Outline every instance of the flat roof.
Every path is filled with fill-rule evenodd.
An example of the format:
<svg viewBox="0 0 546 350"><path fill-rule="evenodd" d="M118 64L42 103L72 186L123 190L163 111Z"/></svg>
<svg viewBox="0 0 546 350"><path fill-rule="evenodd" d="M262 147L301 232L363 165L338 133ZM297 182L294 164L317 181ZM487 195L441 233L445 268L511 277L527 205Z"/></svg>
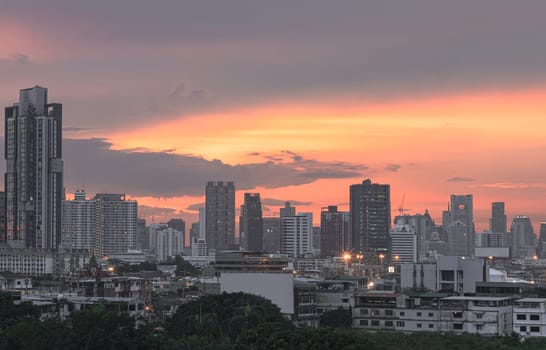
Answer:
<svg viewBox="0 0 546 350"><path fill-rule="evenodd" d="M476 296L450 296L452 297L448 297L441 299L444 300L459 300L466 301L464 300L471 301L499 301L510 300L514 298L508 297L496 297Z"/></svg>
<svg viewBox="0 0 546 350"><path fill-rule="evenodd" d="M521 299L517 299L516 302L535 302L539 303L542 302L546 302L546 298L523 298Z"/></svg>

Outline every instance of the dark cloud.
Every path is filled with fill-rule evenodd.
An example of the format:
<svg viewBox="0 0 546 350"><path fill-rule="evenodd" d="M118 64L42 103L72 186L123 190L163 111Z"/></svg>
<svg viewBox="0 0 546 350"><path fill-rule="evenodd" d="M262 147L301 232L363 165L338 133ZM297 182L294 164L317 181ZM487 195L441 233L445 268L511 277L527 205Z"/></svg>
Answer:
<svg viewBox="0 0 546 350"><path fill-rule="evenodd" d="M193 211L197 211L201 208L203 208L205 207L205 203L194 203L196 204L192 204L187 207L186 210Z"/></svg>
<svg viewBox="0 0 546 350"><path fill-rule="evenodd" d="M68 132L76 132L92 130L91 128L73 127L63 127L63 131Z"/></svg>
<svg viewBox="0 0 546 350"><path fill-rule="evenodd" d="M292 206L297 206L299 205L304 206L308 206L312 204L312 202L299 201L295 200L286 200L270 198L262 198L261 201L262 205L275 206L284 206L286 202L290 202Z"/></svg>
<svg viewBox="0 0 546 350"><path fill-rule="evenodd" d="M172 197L184 195L202 195L207 181L224 180L234 180L238 190L248 190L258 187L275 188L287 186L308 184L320 179L360 177L367 167L363 165L343 162L322 162L317 160L300 158L277 161L269 161L232 165L224 163L220 160L209 160L193 155L182 155L169 152L153 152L140 149L128 150L112 150L110 142L100 139L65 139L63 149L65 165L65 183L68 188L74 188L76 179L92 192L124 192L134 196Z"/></svg>
<svg viewBox="0 0 546 350"><path fill-rule="evenodd" d="M397 164L388 164L384 169L384 170L392 172L397 172L401 167L401 165Z"/></svg>
<svg viewBox="0 0 546 350"><path fill-rule="evenodd" d="M72 106L71 117L78 122L91 121L94 127L123 127L128 122L134 123L149 121L150 107L159 108L154 119L176 117L205 110L273 103L286 99L318 100L347 94L367 100L372 99L408 98L456 92L465 94L477 90L498 90L544 86L546 77L546 22L542 16L546 11L546 2L527 0L463 0L444 2L429 0L396 1L354 0L336 1L316 0L256 2L178 1L158 6L151 1L134 0L79 2L67 0L54 0L40 3L28 1L6 1L0 14L0 21L17 20L21 26L44 37L70 53L70 65L61 58L48 60L40 69L10 67L1 72L0 88L12 88L16 84L38 79L47 83L52 92L72 88L61 102ZM28 62L28 56L19 53L15 61ZM188 80L180 81L180 76L190 76L196 87ZM81 89L81 80L93 89ZM214 99L204 98L213 90ZM185 100L183 107L173 100ZM188 100L202 101L188 106ZM51 26L51 21L62 25Z"/></svg>
<svg viewBox="0 0 546 350"><path fill-rule="evenodd" d="M141 217L150 217L157 216L162 217L176 214L180 213L178 211L172 208L158 207L153 207L139 204L138 209L138 215Z"/></svg>
<svg viewBox="0 0 546 350"><path fill-rule="evenodd" d="M447 182L472 182L476 181L476 179L469 177L453 177L448 179L447 178Z"/></svg>

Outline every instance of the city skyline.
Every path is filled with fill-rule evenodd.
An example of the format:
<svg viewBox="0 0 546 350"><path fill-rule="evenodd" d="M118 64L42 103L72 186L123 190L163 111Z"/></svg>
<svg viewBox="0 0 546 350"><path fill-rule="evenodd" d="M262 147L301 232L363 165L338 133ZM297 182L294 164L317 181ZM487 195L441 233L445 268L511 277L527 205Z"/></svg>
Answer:
<svg viewBox="0 0 546 350"><path fill-rule="evenodd" d="M505 1L465 1L439 6L427 1L397 4L302 2L285 12L282 7L263 4L198 4L158 5L139 3L127 14L124 6L97 1L87 7L64 0L38 4L8 1L0 6L0 75L0 103L7 107L17 100L16 89L40 85L49 88L51 102L63 103L65 183L68 195L81 187L89 193L124 193L138 201L140 213L148 218L182 217L189 223L196 221L207 181L235 181L237 209L243 202L244 191L261 194L264 217L273 216L284 201L292 201L301 212L313 212L316 225L323 206L337 205L340 211L348 210L349 186L368 178L391 186L391 209L396 210L403 197L411 213L424 213L426 208L438 223L451 194L473 194L476 232L488 229L492 202L505 202L508 222L518 215L529 215L537 233L539 222L546 220L544 170L546 147L544 139L546 40L541 34L546 28L542 18L546 4L523 6Z"/></svg>

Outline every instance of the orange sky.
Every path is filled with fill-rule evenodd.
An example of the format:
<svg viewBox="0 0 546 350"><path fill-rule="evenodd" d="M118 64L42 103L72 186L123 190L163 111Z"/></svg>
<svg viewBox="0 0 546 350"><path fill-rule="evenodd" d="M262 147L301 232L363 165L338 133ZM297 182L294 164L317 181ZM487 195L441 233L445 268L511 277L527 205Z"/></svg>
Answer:
<svg viewBox="0 0 546 350"><path fill-rule="evenodd" d="M435 98L381 102L363 102L349 98L316 103L288 102L281 105L268 105L201 115L188 116L163 122L138 125L131 129L116 130L100 135L109 139L117 149L144 148L155 150L170 149L178 153L200 155L207 159L219 159L230 164L247 163L258 159L251 152L275 154L287 149L308 158L324 161L343 161L368 165L369 169L364 172L361 178L321 180L305 185L273 189L257 188L264 198L289 199L312 202L312 206L300 207L300 211L313 211L317 223L320 207L339 203L342 209L347 209L349 185L368 177L377 182L391 184L392 208L397 208L404 193L406 197L404 206L414 212L423 212L427 207L438 221L450 195L472 193L475 197L475 215L479 230L487 228L490 202L505 200L509 215L528 214L536 221L546 219L544 207L546 190L544 152L546 148L545 128L546 124L546 89L511 92L495 92L467 95L439 96ZM138 198L140 204L162 207L173 207L183 210L190 204L202 202L202 197L158 198ZM401 167L396 171L384 170L390 163ZM446 180L457 177L468 181L450 182ZM242 202L243 191L237 195L237 206Z"/></svg>

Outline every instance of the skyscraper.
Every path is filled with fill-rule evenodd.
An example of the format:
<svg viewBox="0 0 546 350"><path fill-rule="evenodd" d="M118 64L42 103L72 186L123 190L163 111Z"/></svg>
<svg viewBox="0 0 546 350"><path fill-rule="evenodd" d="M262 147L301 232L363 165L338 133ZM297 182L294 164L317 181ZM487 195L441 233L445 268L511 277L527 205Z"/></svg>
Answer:
<svg viewBox="0 0 546 350"><path fill-rule="evenodd" d="M337 206L329 206L321 209L320 242L320 249L322 257L327 257L342 256L343 251L350 250L349 239L349 212L342 212L338 211Z"/></svg>
<svg viewBox="0 0 546 350"><path fill-rule="evenodd" d="M286 202L284 208L280 208L280 217L287 216L295 216L296 214L296 207L292 207L290 202Z"/></svg>
<svg viewBox="0 0 546 350"><path fill-rule="evenodd" d="M391 215L390 196L390 185L378 184L373 183L368 179L359 184L350 185L351 242L353 251L364 253L364 258L367 262L376 263L385 259L385 255L389 253L389 239L388 235L390 230ZM383 258L379 257L383 254Z"/></svg>
<svg viewBox="0 0 546 350"><path fill-rule="evenodd" d="M207 245L209 250L217 250L228 249L233 246L235 237L235 187L233 182L208 182L206 188L206 237Z"/></svg>
<svg viewBox="0 0 546 350"><path fill-rule="evenodd" d="M240 223L241 231L240 231L244 237L244 249L252 251L263 251L263 223L261 202L259 193L244 193L244 205L242 206L241 219Z"/></svg>
<svg viewBox="0 0 546 350"><path fill-rule="evenodd" d="M448 246L449 254L456 256L474 256L474 236L475 232L473 218L473 195L451 195L449 209L447 215L444 215L444 220L443 224L444 228L448 233Z"/></svg>
<svg viewBox="0 0 546 350"><path fill-rule="evenodd" d="M182 232L182 240L181 244L183 248L185 245L185 236L186 228L185 221L181 218L177 218L175 219L170 219L167 223L168 227L176 230Z"/></svg>
<svg viewBox="0 0 546 350"><path fill-rule="evenodd" d="M490 222L490 231L497 233L506 233L507 229L507 218L505 212L505 202L492 202L492 212Z"/></svg>
<svg viewBox="0 0 546 350"><path fill-rule="evenodd" d="M537 252L541 258L546 258L546 222L541 222L540 225L540 231Z"/></svg>
<svg viewBox="0 0 546 350"><path fill-rule="evenodd" d="M36 86L32 88L20 90L19 102L5 109L5 149L6 169L5 180L6 202L6 232L8 244L19 247L57 248L61 240L62 224L61 220L63 184L62 138L62 105L57 103L48 103L47 88Z"/></svg>
<svg viewBox="0 0 546 350"><path fill-rule="evenodd" d="M394 221L396 229L397 226L410 225L414 228L417 236L418 259L424 258L427 254L427 241L432 240L432 234L435 224L427 209L424 214L404 215L396 216ZM394 255L394 251L392 254Z"/></svg>
<svg viewBox="0 0 546 350"><path fill-rule="evenodd" d="M96 218L95 255L100 256L125 253L130 249L136 249L137 206L137 202L133 200L128 200L124 194L96 194L95 198Z"/></svg>
<svg viewBox="0 0 546 350"><path fill-rule="evenodd" d="M263 251L270 253L278 253L280 252L281 220L279 217L267 217L263 219Z"/></svg>

